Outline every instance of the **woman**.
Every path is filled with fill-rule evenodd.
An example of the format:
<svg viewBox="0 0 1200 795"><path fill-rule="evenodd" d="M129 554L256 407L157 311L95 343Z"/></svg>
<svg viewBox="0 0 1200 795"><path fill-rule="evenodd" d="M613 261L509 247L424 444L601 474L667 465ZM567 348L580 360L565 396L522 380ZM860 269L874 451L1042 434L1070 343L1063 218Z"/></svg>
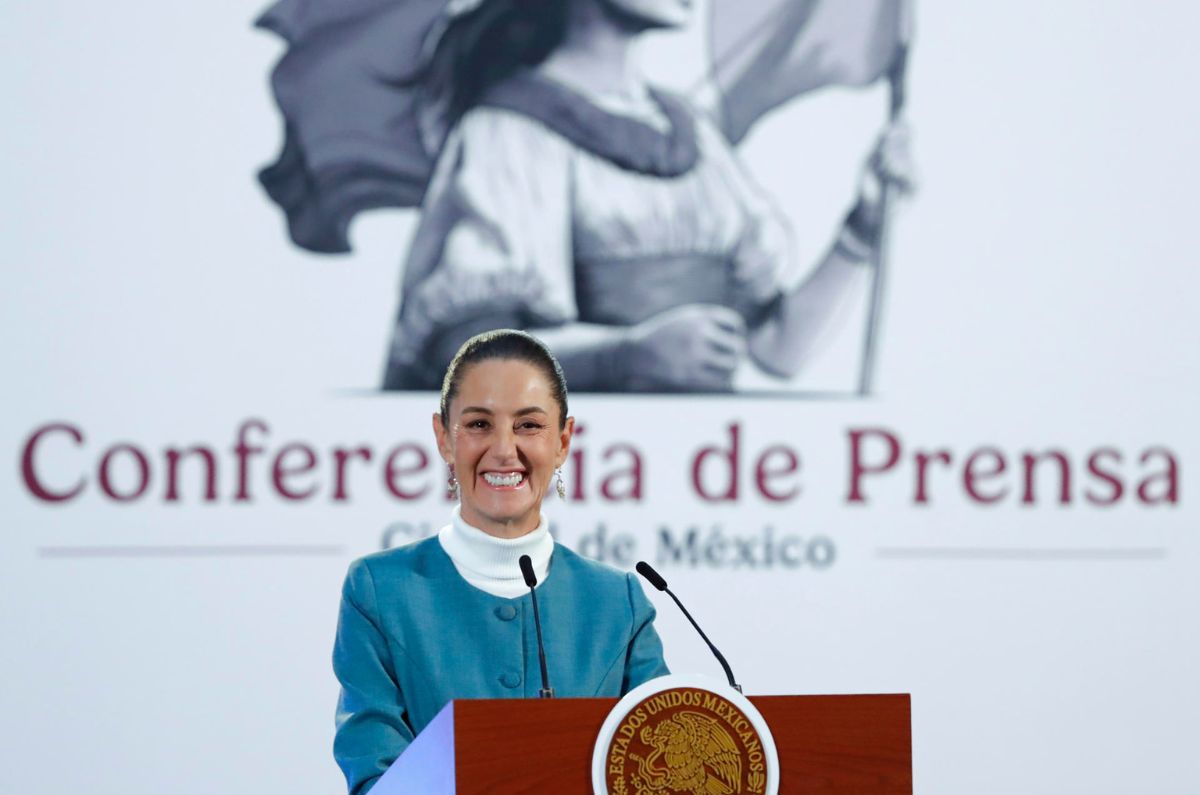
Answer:
<svg viewBox="0 0 1200 795"><path fill-rule="evenodd" d="M440 411L432 417L439 450L450 469L450 487L460 497L451 522L436 537L358 560L351 567L345 583L334 652L334 670L341 684L334 752L352 795L365 792L451 698L535 697L541 685L529 593L519 569L518 558L529 554L535 570L550 681L560 696L619 696L647 680L667 673L651 607L635 577L582 558L551 539L540 507L568 452L575 420L567 415L566 383L560 366L542 343L522 331L506 330L484 333L467 341L452 360L443 382Z"/></svg>
<svg viewBox="0 0 1200 795"><path fill-rule="evenodd" d="M787 229L744 171L716 124L684 101L650 88L631 65L631 46L644 31L682 26L691 14L690 0L467 0L450 4L447 16L428 37L432 53L419 77L425 109L421 130L441 148L438 164L422 205L422 220L410 251L384 385L393 389L430 389L460 341L483 328L510 325L531 329L555 352L577 390L726 391L745 357L767 373L786 378L798 372L814 340L846 298L863 289L879 232L881 183L907 185L905 133L891 129L875 149L858 202L820 264L804 278L791 262Z"/></svg>

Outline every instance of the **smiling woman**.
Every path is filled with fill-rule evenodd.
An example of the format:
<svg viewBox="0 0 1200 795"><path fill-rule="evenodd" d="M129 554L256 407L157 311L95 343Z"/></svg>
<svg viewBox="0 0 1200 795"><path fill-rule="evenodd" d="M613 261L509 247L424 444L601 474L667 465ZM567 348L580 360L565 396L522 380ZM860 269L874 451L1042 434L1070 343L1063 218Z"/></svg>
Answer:
<svg viewBox="0 0 1200 795"><path fill-rule="evenodd" d="M499 538L515 538L534 531L540 520L540 507L552 476L566 460L575 420L567 415L565 378L558 364L539 341L518 332L498 332L477 336L464 345L449 367L444 384L440 412L432 418L439 451L450 467L452 481L460 492L462 520Z"/></svg>
<svg viewBox="0 0 1200 795"><path fill-rule="evenodd" d="M448 525L432 538L363 558L352 564L345 583L334 652L334 670L341 684L334 752L352 795L366 793L413 739L451 699L529 697L539 693L531 598L518 565L519 557L529 555L535 572L550 679L560 696L619 696L666 671L652 609L634 576L583 558L553 541L541 510L544 497L569 452L575 420L567 415L567 390L561 367L541 342L522 331L499 330L472 337L459 350L444 376L440 410L433 415L433 430L460 500Z"/></svg>

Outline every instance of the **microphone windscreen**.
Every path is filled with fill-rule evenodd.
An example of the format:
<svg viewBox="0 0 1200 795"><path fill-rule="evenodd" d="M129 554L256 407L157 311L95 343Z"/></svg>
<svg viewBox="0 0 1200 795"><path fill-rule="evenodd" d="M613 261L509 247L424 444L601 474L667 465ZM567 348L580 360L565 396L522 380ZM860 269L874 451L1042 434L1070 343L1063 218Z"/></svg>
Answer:
<svg viewBox="0 0 1200 795"><path fill-rule="evenodd" d="M526 585L531 588L535 587L537 583L537 578L534 572L530 556L526 555L522 555L519 559L519 565Z"/></svg>
<svg viewBox="0 0 1200 795"><path fill-rule="evenodd" d="M640 574L656 589L664 592L667 588L667 584L664 578L647 563L644 561L639 561L636 565L636 571Z"/></svg>

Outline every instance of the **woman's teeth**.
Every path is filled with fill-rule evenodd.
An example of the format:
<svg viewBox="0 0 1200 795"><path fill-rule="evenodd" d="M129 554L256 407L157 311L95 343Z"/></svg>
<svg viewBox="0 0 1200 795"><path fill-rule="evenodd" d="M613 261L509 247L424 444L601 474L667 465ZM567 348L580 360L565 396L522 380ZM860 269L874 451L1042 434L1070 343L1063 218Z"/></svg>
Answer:
<svg viewBox="0 0 1200 795"><path fill-rule="evenodd" d="M523 479L523 474L518 472L502 474L488 472L483 474L483 477L488 484L495 486L506 486L510 487L519 485Z"/></svg>

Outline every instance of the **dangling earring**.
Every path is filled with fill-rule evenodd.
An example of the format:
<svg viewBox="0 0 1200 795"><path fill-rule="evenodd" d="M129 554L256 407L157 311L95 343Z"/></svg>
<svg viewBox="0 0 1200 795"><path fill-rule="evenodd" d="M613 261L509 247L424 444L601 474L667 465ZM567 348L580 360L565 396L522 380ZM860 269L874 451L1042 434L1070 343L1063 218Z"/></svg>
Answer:
<svg viewBox="0 0 1200 795"><path fill-rule="evenodd" d="M556 469L556 481L555 485L556 491L560 499L566 499L566 488L563 479L561 469Z"/></svg>
<svg viewBox="0 0 1200 795"><path fill-rule="evenodd" d="M452 499L459 499L459 484L454 471L453 466L450 466L447 482L447 496Z"/></svg>

